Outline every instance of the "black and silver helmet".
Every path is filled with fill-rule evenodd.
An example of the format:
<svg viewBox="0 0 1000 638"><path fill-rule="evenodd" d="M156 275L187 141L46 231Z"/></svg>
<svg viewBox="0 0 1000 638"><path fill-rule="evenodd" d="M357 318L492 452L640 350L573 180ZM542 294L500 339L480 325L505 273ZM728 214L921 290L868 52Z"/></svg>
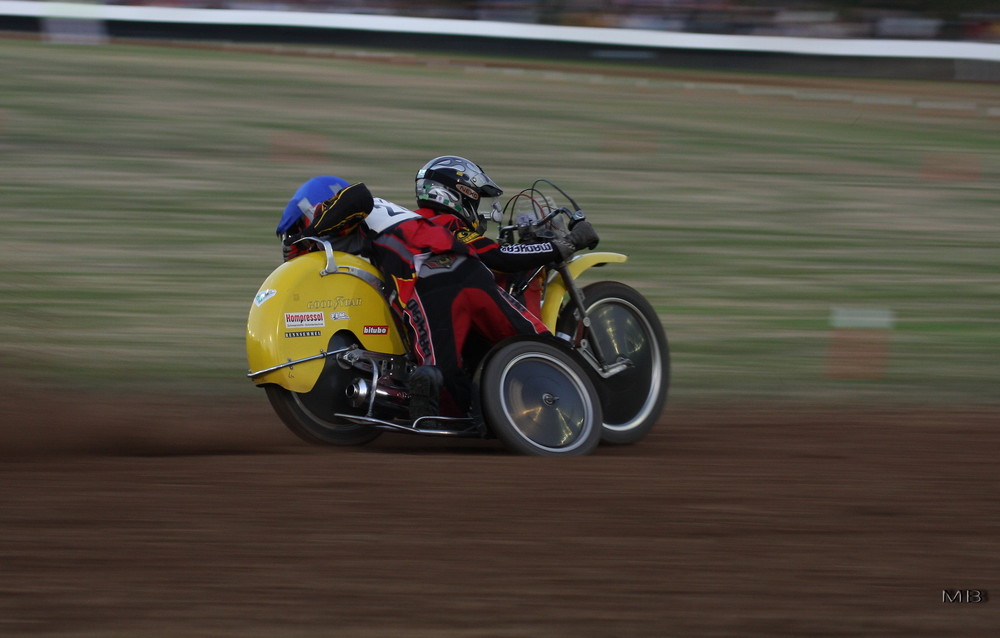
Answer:
<svg viewBox="0 0 1000 638"><path fill-rule="evenodd" d="M418 206L434 209L440 212L456 214L474 229L481 229L482 222L489 219L497 220L499 216L499 204L494 201L489 208L480 212L481 202L486 199L493 199L501 196L503 192L492 180L479 165L464 158L455 156L442 156L429 161L416 173L416 197Z"/></svg>

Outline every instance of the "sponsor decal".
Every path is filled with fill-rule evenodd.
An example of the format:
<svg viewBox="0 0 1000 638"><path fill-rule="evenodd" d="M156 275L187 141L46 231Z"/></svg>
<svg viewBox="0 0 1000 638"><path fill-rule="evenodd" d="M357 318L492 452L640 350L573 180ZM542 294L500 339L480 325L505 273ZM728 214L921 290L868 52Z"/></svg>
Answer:
<svg viewBox="0 0 1000 638"><path fill-rule="evenodd" d="M321 327L325 326L325 317L323 312L296 312L294 313L285 313L285 323L286 329L313 327Z"/></svg>
<svg viewBox="0 0 1000 638"><path fill-rule="evenodd" d="M274 297L277 293L277 291L273 289L261 290L255 297L254 300L255 305L259 307L268 300Z"/></svg>
<svg viewBox="0 0 1000 638"><path fill-rule="evenodd" d="M457 190L474 200L479 200L479 194L474 190L462 184L456 184L455 186Z"/></svg>
<svg viewBox="0 0 1000 638"><path fill-rule="evenodd" d="M331 312L330 317L331 321L341 321L350 319L348 313L344 312Z"/></svg>
<svg viewBox="0 0 1000 638"><path fill-rule="evenodd" d="M413 327L416 334L416 348L423 354L425 358L429 358L433 356L433 345L430 339L429 330L422 309L416 299L411 298L406 304L410 322Z"/></svg>
<svg viewBox="0 0 1000 638"><path fill-rule="evenodd" d="M425 262L424 266L430 269L449 269L456 263L456 256L449 254L441 254L433 257Z"/></svg>
<svg viewBox="0 0 1000 638"><path fill-rule="evenodd" d="M309 337L316 337L321 336L321 331L292 331L284 333L286 338Z"/></svg>
<svg viewBox="0 0 1000 638"><path fill-rule="evenodd" d="M308 310L331 309L335 310L340 308L353 307L358 307L364 304L361 297L351 297L339 296L335 298L329 299L310 300L305 303Z"/></svg>
<svg viewBox="0 0 1000 638"><path fill-rule="evenodd" d="M477 240L483 236L467 228L461 228L455 233L459 240L467 244L471 243Z"/></svg>
<svg viewBox="0 0 1000 638"><path fill-rule="evenodd" d="M549 252L553 249L552 243L546 242L545 243L535 244L514 244L501 247L501 252L505 254L531 254Z"/></svg>
<svg viewBox="0 0 1000 638"><path fill-rule="evenodd" d="M366 325L363 329L363 334L368 335L384 335L388 334L388 325Z"/></svg>

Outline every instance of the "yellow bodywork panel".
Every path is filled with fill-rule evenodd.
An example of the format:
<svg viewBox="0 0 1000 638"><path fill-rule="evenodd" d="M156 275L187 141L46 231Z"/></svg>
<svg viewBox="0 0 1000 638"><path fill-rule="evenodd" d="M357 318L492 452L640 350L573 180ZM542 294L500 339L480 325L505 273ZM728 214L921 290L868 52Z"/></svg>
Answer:
<svg viewBox="0 0 1000 638"><path fill-rule="evenodd" d="M255 373L288 363L320 355L328 350L331 336L343 330L351 331L364 349L390 354L405 354L404 341L388 304L382 295L369 281L348 272L352 270L373 281L383 281L379 272L365 260L349 253L333 252L338 271L331 274L320 274L328 267L326 255L321 251L305 254L282 264L263 282L250 307L246 338L249 371L257 385L276 384L293 392L305 393L313 388L325 364L325 357L276 369L261 375Z"/></svg>
<svg viewBox="0 0 1000 638"><path fill-rule="evenodd" d="M546 286L541 318L544 323L554 334L559 313L564 297L567 293L567 289L560 274L555 273ZM578 254L567 264L571 276L575 280L585 271L592 267L609 263L623 263L627 262L627 255L609 252L590 252Z"/></svg>

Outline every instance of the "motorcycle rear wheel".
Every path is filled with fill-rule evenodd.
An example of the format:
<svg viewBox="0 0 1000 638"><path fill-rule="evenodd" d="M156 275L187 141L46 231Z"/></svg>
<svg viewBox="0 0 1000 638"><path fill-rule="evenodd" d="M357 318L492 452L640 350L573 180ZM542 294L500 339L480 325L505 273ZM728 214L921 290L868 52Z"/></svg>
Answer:
<svg viewBox="0 0 1000 638"><path fill-rule="evenodd" d="M488 356L479 378L483 414L490 429L510 451L522 454L538 456L576 456L590 454L600 442L602 417L600 404L594 386L582 364L563 348L540 339L512 340L500 345Z"/></svg>
<svg viewBox="0 0 1000 638"><path fill-rule="evenodd" d="M603 413L602 442L612 444L632 444L643 438L657 422L667 399L670 377L670 353L667 339L655 309L638 291L620 282L604 281L588 285L583 290L585 307L591 322L591 333L608 361L613 362L620 357L628 358L633 366L609 378L602 378L592 366L587 366L601 398ZM566 309L558 324L558 331L579 337L581 328L571 310Z"/></svg>

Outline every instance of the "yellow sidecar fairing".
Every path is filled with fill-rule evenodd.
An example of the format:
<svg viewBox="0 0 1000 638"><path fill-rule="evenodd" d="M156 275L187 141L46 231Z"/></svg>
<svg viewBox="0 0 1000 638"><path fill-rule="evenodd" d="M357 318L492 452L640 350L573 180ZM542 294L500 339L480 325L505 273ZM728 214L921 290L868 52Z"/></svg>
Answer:
<svg viewBox="0 0 1000 638"><path fill-rule="evenodd" d="M282 264L263 282L250 307L246 339L249 376L257 385L276 384L292 392L304 393L312 390L324 367L331 337L342 330L351 332L364 349L391 354L405 354L405 347L388 303L376 287L383 281L377 270L365 260L349 253L317 251L303 255Z"/></svg>

